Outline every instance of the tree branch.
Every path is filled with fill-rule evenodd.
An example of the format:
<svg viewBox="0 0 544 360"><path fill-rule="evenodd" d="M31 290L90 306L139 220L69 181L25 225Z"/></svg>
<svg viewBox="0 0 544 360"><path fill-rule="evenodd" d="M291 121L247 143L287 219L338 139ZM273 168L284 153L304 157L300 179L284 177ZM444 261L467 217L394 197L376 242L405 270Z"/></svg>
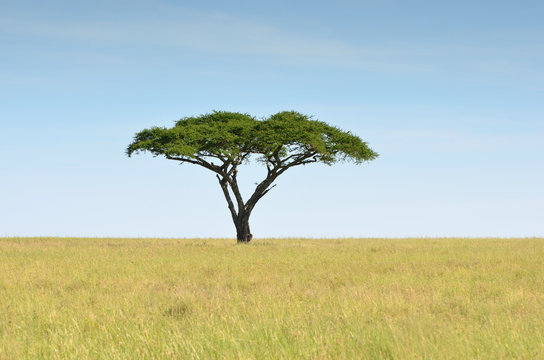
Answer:
<svg viewBox="0 0 544 360"><path fill-rule="evenodd" d="M228 207L231 213L232 218L236 223L237 215L238 215L235 208L229 193L227 183L225 179L221 179L220 175L216 175L217 178L223 191L224 195L228 205Z"/></svg>
<svg viewBox="0 0 544 360"><path fill-rule="evenodd" d="M288 163L284 164L282 164L277 172L278 176L284 172L288 169L294 166L302 165L310 163L314 163L319 161L318 156L317 158L318 153L314 151L314 152L303 154L294 160ZM291 155L289 158L293 158Z"/></svg>
<svg viewBox="0 0 544 360"><path fill-rule="evenodd" d="M257 200L261 200L259 199L261 198L269 192L272 188L276 187L276 184L274 184L271 186L263 192L262 193L258 198Z"/></svg>
<svg viewBox="0 0 544 360"><path fill-rule="evenodd" d="M269 173L267 177L260 183L258 184L249 200L245 203L244 210L247 212L251 212L253 208L256 204L258 200L264 196L271 188L275 186L275 185L270 188L268 188L279 175L279 173Z"/></svg>
<svg viewBox="0 0 544 360"><path fill-rule="evenodd" d="M185 162L201 166L217 173L220 173L220 167L216 165L210 163L202 159L203 158L195 157L194 159L187 157L178 157L167 155L165 155L166 158L170 160L174 160L182 162Z"/></svg>
<svg viewBox="0 0 544 360"><path fill-rule="evenodd" d="M240 212L240 210L244 208L244 203L237 182L236 177L237 171L236 169L231 177L227 176L223 178L227 181L230 186L233 193L236 199L238 207L238 211Z"/></svg>
<svg viewBox="0 0 544 360"><path fill-rule="evenodd" d="M254 192L244 206L244 210L247 212L251 212L257 202L273 188L277 185L272 185L272 184L276 178L288 169L294 166L307 164L319 161L317 157L318 152L314 152L299 154L293 154L287 157L286 159L295 159L285 165L285 159L280 159L279 154L280 148L279 146L268 159L274 159L272 168L268 167L268 173L266 178L262 182L257 185Z"/></svg>
<svg viewBox="0 0 544 360"><path fill-rule="evenodd" d="M210 163L205 160L201 157L197 156L195 156L195 160L196 158L201 164L201 166L203 166L215 172L219 172L221 168L221 167Z"/></svg>

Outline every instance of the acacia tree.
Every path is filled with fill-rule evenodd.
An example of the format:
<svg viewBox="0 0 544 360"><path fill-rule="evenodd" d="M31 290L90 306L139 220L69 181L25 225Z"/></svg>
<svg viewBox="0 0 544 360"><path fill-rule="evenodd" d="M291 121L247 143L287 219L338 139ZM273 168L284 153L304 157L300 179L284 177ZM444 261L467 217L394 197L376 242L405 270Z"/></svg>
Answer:
<svg viewBox="0 0 544 360"><path fill-rule="evenodd" d="M339 161L350 160L358 164L375 159L379 155L371 149L357 136L297 112L280 112L263 120L259 120L247 114L219 111L194 117L186 117L176 122L173 128L154 127L137 132L133 141L126 150L129 157L136 152L150 152L155 156L162 155L167 159L201 166L215 173L227 202L236 229L238 242L249 242L252 238L249 223L250 216L257 202L273 188L276 178L292 167L319 162L331 165ZM239 165L249 161L251 156L256 156L258 161L266 165L267 172L265 178L257 184L252 195L245 202L240 191L237 178Z"/></svg>

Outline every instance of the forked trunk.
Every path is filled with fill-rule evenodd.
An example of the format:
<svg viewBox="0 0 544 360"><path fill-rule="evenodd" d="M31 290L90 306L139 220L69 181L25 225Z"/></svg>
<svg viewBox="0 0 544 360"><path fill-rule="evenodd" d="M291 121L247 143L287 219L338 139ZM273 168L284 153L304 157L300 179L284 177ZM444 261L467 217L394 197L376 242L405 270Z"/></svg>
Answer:
<svg viewBox="0 0 544 360"><path fill-rule="evenodd" d="M253 235L251 233L249 225L249 214L243 214L243 215L238 217L238 218L235 222L235 224L237 232L237 242L240 243L249 243L252 239Z"/></svg>
<svg viewBox="0 0 544 360"><path fill-rule="evenodd" d="M235 176L236 172L234 170L232 177L229 181L228 174L223 175L222 177L218 175L217 177L228 205L237 233L237 243L248 243L252 240L253 236L251 233L249 223L249 218L255 204L268 190L263 190L269 185L270 181L268 178L258 186L251 198L245 204L240 193ZM232 200L229 190L229 186L235 198L238 209L236 209L235 204Z"/></svg>

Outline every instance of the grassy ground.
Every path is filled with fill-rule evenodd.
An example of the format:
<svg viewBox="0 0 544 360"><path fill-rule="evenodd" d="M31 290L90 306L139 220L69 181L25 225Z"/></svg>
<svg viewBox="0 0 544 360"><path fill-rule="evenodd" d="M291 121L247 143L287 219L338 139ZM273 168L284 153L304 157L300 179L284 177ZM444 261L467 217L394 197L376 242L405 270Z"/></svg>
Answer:
<svg viewBox="0 0 544 360"><path fill-rule="evenodd" d="M544 359L544 239L366 239L320 240L281 239L256 240L248 245L237 245L231 240L0 238L0 359L264 359Z"/></svg>

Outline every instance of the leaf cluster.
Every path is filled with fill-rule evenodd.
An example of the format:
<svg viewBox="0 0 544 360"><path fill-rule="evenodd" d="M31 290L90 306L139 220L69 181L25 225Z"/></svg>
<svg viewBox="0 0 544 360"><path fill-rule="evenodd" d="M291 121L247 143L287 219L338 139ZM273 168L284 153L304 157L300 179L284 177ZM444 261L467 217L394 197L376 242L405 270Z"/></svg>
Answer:
<svg viewBox="0 0 544 360"><path fill-rule="evenodd" d="M320 121L314 120L309 116L293 111L280 112L262 120L257 119L249 114L219 111L198 116L181 118L172 128L154 127L138 132L127 149L128 157L137 152L147 151L156 156L163 155L167 158L195 163L217 159L221 162L236 165L248 160L253 154L269 166L291 166L315 162L322 162L330 165L338 161L348 160L358 163L375 159L379 155L371 149L357 136Z"/></svg>

